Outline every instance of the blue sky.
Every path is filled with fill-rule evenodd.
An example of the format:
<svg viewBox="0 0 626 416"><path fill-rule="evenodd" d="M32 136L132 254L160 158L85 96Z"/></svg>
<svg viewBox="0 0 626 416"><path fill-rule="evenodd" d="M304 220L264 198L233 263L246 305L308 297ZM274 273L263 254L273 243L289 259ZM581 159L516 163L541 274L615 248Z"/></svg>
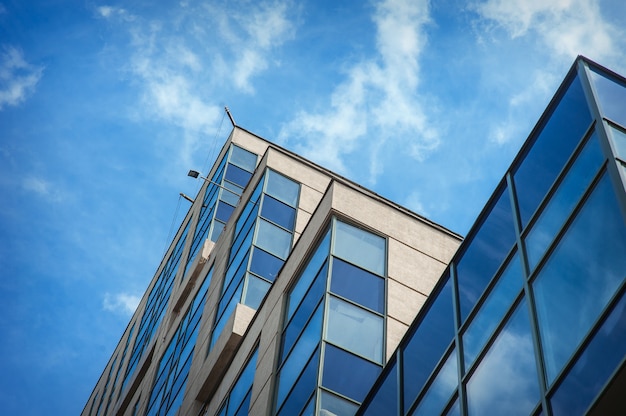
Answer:
<svg viewBox="0 0 626 416"><path fill-rule="evenodd" d="M193 196L200 184L185 175L189 168L207 171L230 128L222 108L228 105L238 125L300 153L464 235L578 54L584 55L619 72L626 73L626 2L619 0L528 0L246 1L122 1L0 0L0 332L0 413L30 415L79 414L155 270L171 235L189 205L179 199L179 191Z"/></svg>

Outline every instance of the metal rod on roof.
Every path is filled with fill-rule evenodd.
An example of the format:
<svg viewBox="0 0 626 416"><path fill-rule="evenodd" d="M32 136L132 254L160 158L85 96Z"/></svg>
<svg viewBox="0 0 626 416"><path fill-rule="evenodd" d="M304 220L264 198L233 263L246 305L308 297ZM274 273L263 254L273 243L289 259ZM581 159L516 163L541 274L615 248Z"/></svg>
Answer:
<svg viewBox="0 0 626 416"><path fill-rule="evenodd" d="M236 124L232 115L230 112L230 111L226 105L225 107L225 111L229 118L233 127L236 127Z"/></svg>

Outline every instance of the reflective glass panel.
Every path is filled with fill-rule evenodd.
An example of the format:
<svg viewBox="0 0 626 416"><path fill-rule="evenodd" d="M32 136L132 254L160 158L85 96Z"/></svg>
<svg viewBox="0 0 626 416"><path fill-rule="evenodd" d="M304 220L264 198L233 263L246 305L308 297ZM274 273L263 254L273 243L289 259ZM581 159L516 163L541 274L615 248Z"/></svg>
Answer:
<svg viewBox="0 0 626 416"><path fill-rule="evenodd" d="M356 401L361 402L380 373L381 367L368 361L342 350L330 344L325 344L324 366L322 378L322 385L329 389L352 399Z"/></svg>
<svg viewBox="0 0 626 416"><path fill-rule="evenodd" d="M234 207L222 201L219 201L216 213L216 218L223 222L227 222L231 215L234 209Z"/></svg>
<svg viewBox="0 0 626 416"><path fill-rule="evenodd" d="M626 89L622 82L608 74L604 74L602 70L592 67L590 72L592 81L594 84L599 103L600 108L602 115L626 127Z"/></svg>
<svg viewBox="0 0 626 416"><path fill-rule="evenodd" d="M492 208L488 213L474 236L464 242L466 249L456 266L459 289L459 299L462 322L467 316L500 266L515 243L516 239L508 188L502 186Z"/></svg>
<svg viewBox="0 0 626 416"><path fill-rule="evenodd" d="M213 227L211 231L210 240L214 242L216 242L221 234L224 228L225 224L218 221L213 221Z"/></svg>
<svg viewBox="0 0 626 416"><path fill-rule="evenodd" d="M256 166L257 155L233 144L229 161L250 172L253 172Z"/></svg>
<svg viewBox="0 0 626 416"><path fill-rule="evenodd" d="M244 189L252 175L251 173L234 165L229 163L226 171L225 179L238 185Z"/></svg>
<svg viewBox="0 0 626 416"><path fill-rule="evenodd" d="M328 392L321 390L320 414L330 415L347 416L351 416L355 414L357 409L358 409L358 405L355 404Z"/></svg>
<svg viewBox="0 0 626 416"><path fill-rule="evenodd" d="M385 276L386 244L386 240L381 237L364 230L336 220L335 225L335 238L333 254L380 275Z"/></svg>
<svg viewBox="0 0 626 416"><path fill-rule="evenodd" d="M235 384L231 390L229 397L228 414L233 414L241 405L244 402L247 395L252 386L256 367L256 361L258 350L255 350Z"/></svg>
<svg viewBox="0 0 626 416"><path fill-rule="evenodd" d="M256 236L256 245L284 260L289 254L291 246L292 235L287 231L268 222L262 219L259 219L258 228Z"/></svg>
<svg viewBox="0 0 626 416"><path fill-rule="evenodd" d="M446 414L446 416L461 416L460 405L458 398Z"/></svg>
<svg viewBox="0 0 626 416"><path fill-rule="evenodd" d="M467 383L468 415L528 415L535 407L539 400L539 388L533 346L526 301L522 300L508 322L499 334Z"/></svg>
<svg viewBox="0 0 626 416"><path fill-rule="evenodd" d="M525 240L528 258L531 271L535 267L554 238L556 234L567 218L599 169L604 159L595 133L590 138L551 198L548 204L532 227Z"/></svg>
<svg viewBox="0 0 626 416"><path fill-rule="evenodd" d="M284 262L280 259L254 246L250 267L250 271L273 282L276 277Z"/></svg>
<svg viewBox="0 0 626 416"><path fill-rule="evenodd" d="M243 302L246 305L254 309L258 309L261 302L264 298L271 285L271 283L250 274L247 274L247 286L246 291Z"/></svg>
<svg viewBox="0 0 626 416"><path fill-rule="evenodd" d="M334 293L344 297L378 312L384 313L385 299L385 282L383 278L356 267L337 258L333 258L332 262L333 266L333 270L331 276L331 291Z"/></svg>
<svg viewBox="0 0 626 416"><path fill-rule="evenodd" d="M243 189L236 185L229 182L224 182L224 188L227 188L221 190L221 194L220 198L224 201L231 205L235 206L239 203L239 198L243 190Z"/></svg>
<svg viewBox="0 0 626 416"><path fill-rule="evenodd" d="M268 175L266 189L265 193L266 193L287 204L296 208L298 199L300 187L299 183L285 177L272 170L268 170Z"/></svg>
<svg viewBox="0 0 626 416"><path fill-rule="evenodd" d="M622 295L620 300L595 335L593 339L571 369L551 399L553 414L566 416L584 413L601 390L614 371L620 364L626 355L626 295Z"/></svg>
<svg viewBox="0 0 626 416"><path fill-rule="evenodd" d="M499 279L462 336L464 350L465 368L469 369L480 351L490 337L493 332L511 306L514 300L521 290L523 281L522 271L519 257L516 253L503 272Z"/></svg>
<svg viewBox="0 0 626 416"><path fill-rule="evenodd" d="M261 216L289 230L293 230L295 224L296 210L289 206L267 195L263 196Z"/></svg>
<svg viewBox="0 0 626 416"><path fill-rule="evenodd" d="M367 404L364 404L364 410L363 414L368 416L391 415L397 415L399 411L398 406L398 400L399 396L398 391L398 373L397 362L394 355L393 361L387 363L386 373L381 383L377 387L373 397Z"/></svg>
<svg viewBox="0 0 626 416"><path fill-rule="evenodd" d="M575 148L582 138L592 121L580 81L576 76L541 130L537 138L524 158L514 169L513 178L515 182L522 227L525 227L534 212Z"/></svg>
<svg viewBox="0 0 626 416"><path fill-rule="evenodd" d="M314 399L311 403L310 397L314 392L317 385L319 357L319 347L308 362L297 382L289 394L284 404L281 409L282 400L278 401L279 407L279 411L278 415L283 416L289 416L298 415L300 411L309 400L307 408L314 406ZM286 387L291 387L291 385L286 385Z"/></svg>
<svg viewBox="0 0 626 416"><path fill-rule="evenodd" d="M622 160L626 161L626 133L619 129L613 126L609 125L610 127L609 131L612 137L612 141L614 145L616 156L620 157Z"/></svg>
<svg viewBox="0 0 626 416"><path fill-rule="evenodd" d="M427 379L454 338L454 324L452 304L451 282L448 275L443 278L448 280L446 284L438 294L433 294L436 298L417 328L408 338L407 342L402 351L403 382L404 390L404 408L408 409L422 389Z"/></svg>
<svg viewBox="0 0 626 416"><path fill-rule="evenodd" d="M452 394L456 391L458 384L458 379L457 356L455 350L453 350L431 384L412 415L423 415L427 416L441 414L443 410L451 398Z"/></svg>
<svg viewBox="0 0 626 416"><path fill-rule="evenodd" d="M331 296L329 299L329 311L328 320L326 328L326 339L331 342L344 348L378 363L382 363L382 347L384 338L383 329L383 318L356 306Z"/></svg>
<svg viewBox="0 0 626 416"><path fill-rule="evenodd" d="M623 219L619 210L609 177L605 174L554 250L533 284L535 295L539 325L546 365L547 377L550 383L559 372L574 350L584 337L626 275L626 232Z"/></svg>

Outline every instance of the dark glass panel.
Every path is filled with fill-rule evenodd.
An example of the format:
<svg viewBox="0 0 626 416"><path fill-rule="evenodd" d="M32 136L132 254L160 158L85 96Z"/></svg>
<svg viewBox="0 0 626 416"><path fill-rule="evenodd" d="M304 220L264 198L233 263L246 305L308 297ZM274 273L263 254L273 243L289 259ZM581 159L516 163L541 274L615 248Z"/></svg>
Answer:
<svg viewBox="0 0 626 416"><path fill-rule="evenodd" d="M458 399L457 399L446 414L446 416L461 416L460 403Z"/></svg>
<svg viewBox="0 0 626 416"><path fill-rule="evenodd" d="M604 158L595 133L589 139L574 163L571 167L537 220L533 225L525 240L528 259L531 270L535 267L558 232L601 166Z"/></svg>
<svg viewBox="0 0 626 416"><path fill-rule="evenodd" d="M229 259L229 265L232 261L233 263L233 259L240 251L244 251L248 249L252 243L252 239L254 235L254 222L256 219L256 208L251 214L245 224L245 227L241 229L241 231L231 246L230 254Z"/></svg>
<svg viewBox="0 0 626 416"><path fill-rule="evenodd" d="M549 383L554 379L624 279L626 274L626 229L609 177L605 174L591 194L533 283L540 331L545 359L547 376Z"/></svg>
<svg viewBox="0 0 626 416"><path fill-rule="evenodd" d="M402 350L403 383L404 389L404 408L408 409L422 389L427 379L444 354L446 349L450 344L454 336L454 328L451 283L449 279L439 294L435 294L436 298L417 328L407 337L408 341ZM449 275L443 278L448 279Z"/></svg>
<svg viewBox="0 0 626 416"><path fill-rule="evenodd" d="M388 370L373 396L369 402L363 406L363 410L362 415L367 416L392 415L397 415L399 411L398 402L399 395L398 390L398 369L396 360L394 357L393 361L387 364Z"/></svg>
<svg viewBox="0 0 626 416"><path fill-rule="evenodd" d="M621 298L595 335L575 364L569 371L566 377L556 391L551 399L553 414L557 416L562 415L566 416L578 414L584 414L587 409L606 383L612 374L619 366L626 354L626 295L623 294Z"/></svg>
<svg viewBox="0 0 626 416"><path fill-rule="evenodd" d="M233 415L234 416L244 416L248 415L250 404L252 390L250 389L242 402L237 410ZM230 410L229 408L229 412L230 414Z"/></svg>
<svg viewBox="0 0 626 416"><path fill-rule="evenodd" d="M262 208L261 215L265 218L289 230L293 231L295 223L296 211L295 209L267 195L264 195L262 203Z"/></svg>
<svg viewBox="0 0 626 416"><path fill-rule="evenodd" d="M595 85L595 89L599 103L600 110L603 116L612 120L626 127L626 89L623 83L609 74L604 73L601 69L592 67L590 72L592 81Z"/></svg>
<svg viewBox="0 0 626 416"><path fill-rule="evenodd" d="M247 150L233 144L229 160L229 162L235 164L244 169L252 173L256 167L257 155Z"/></svg>
<svg viewBox="0 0 626 416"><path fill-rule="evenodd" d="M247 395L251 388L253 383L256 366L256 362L258 350L255 350L242 372L239 376L229 395L228 413L229 415L234 414L235 410L237 410L245 400Z"/></svg>
<svg viewBox="0 0 626 416"><path fill-rule="evenodd" d="M285 263L280 259L254 246L250 267L250 271L273 282L282 266Z"/></svg>
<svg viewBox="0 0 626 416"><path fill-rule="evenodd" d="M537 138L524 158L514 169L513 178L515 182L520 215L523 228L525 226L577 145L590 125L592 120L579 78L576 76L541 130Z"/></svg>
<svg viewBox="0 0 626 416"><path fill-rule="evenodd" d="M212 335L210 347L212 347L219 336L220 335L227 320L234 310L238 302L241 297L243 286L243 281L240 281L234 294L230 301L225 307L224 311L217 321L213 330Z"/></svg>
<svg viewBox="0 0 626 416"><path fill-rule="evenodd" d="M300 411L309 400L309 405L311 404L310 397L313 393L317 385L319 354L319 347L314 353L291 391L284 404L281 409L282 400L278 400L279 409L278 416L287 416L298 415ZM290 383L287 387L291 387Z"/></svg>
<svg viewBox="0 0 626 416"><path fill-rule="evenodd" d="M225 179L238 185L245 188L252 175L251 173L234 165L229 163L226 171Z"/></svg>
<svg viewBox="0 0 626 416"><path fill-rule="evenodd" d="M243 299L242 303L254 309L258 309L258 308L268 291L271 285L271 283L264 280L248 273L247 278L247 283L246 292Z"/></svg>
<svg viewBox="0 0 626 416"><path fill-rule="evenodd" d="M458 377L457 356L454 349L450 354L430 385L412 415L422 415L427 416L441 414L447 404L458 387Z"/></svg>
<svg viewBox="0 0 626 416"><path fill-rule="evenodd" d="M235 230L234 235L236 240L240 234L240 231L243 229L247 230L249 228L249 224L256 219L259 207L258 199L260 196L262 187L262 183L258 185L243 211L238 218L235 226Z"/></svg>
<svg viewBox="0 0 626 416"><path fill-rule="evenodd" d="M462 322L467 316L500 266L515 243L516 239L509 195L507 187L501 187L495 203L484 219L478 230L470 240L466 240L463 245L467 247L456 267L459 287L459 299Z"/></svg>
<svg viewBox="0 0 626 416"><path fill-rule="evenodd" d="M363 400L375 380L381 371L381 367L338 348L330 344L325 344L325 350L322 380L322 385L329 389L359 402Z"/></svg>
<svg viewBox="0 0 626 416"><path fill-rule="evenodd" d="M234 209L234 207L222 201L219 201L216 213L216 218L220 220L221 221L226 223L230 217Z"/></svg>
<svg viewBox="0 0 626 416"><path fill-rule="evenodd" d="M386 252L386 239L362 229L340 221L335 221L335 235L333 247L333 254L375 273L381 276L385 276Z"/></svg>
<svg viewBox="0 0 626 416"><path fill-rule="evenodd" d="M514 300L519 293L522 287L523 281L522 271L519 257L516 253L500 276L498 281L465 331L462 337L464 349L465 366L466 370L469 369L482 348L486 343L497 326L501 323L502 318L512 305Z"/></svg>
<svg viewBox="0 0 626 416"><path fill-rule="evenodd" d="M298 195L299 197L300 184L272 170L268 170L268 176L266 189L266 193L287 204L293 207L297 207Z"/></svg>
<svg viewBox="0 0 626 416"><path fill-rule="evenodd" d="M468 406L468 415L529 415L536 406L539 400L539 388L532 337L530 331L529 315L525 299L522 300L508 322L499 334L467 383L466 387Z"/></svg>
<svg viewBox="0 0 626 416"><path fill-rule="evenodd" d="M385 299L385 282L383 278L347 263L337 258L333 258L333 268L331 276L331 291L337 294L353 301L378 312L384 313Z"/></svg>
<svg viewBox="0 0 626 416"><path fill-rule="evenodd" d="M355 414L358 408L358 405L321 389L320 404L320 415L326 415L351 416Z"/></svg>

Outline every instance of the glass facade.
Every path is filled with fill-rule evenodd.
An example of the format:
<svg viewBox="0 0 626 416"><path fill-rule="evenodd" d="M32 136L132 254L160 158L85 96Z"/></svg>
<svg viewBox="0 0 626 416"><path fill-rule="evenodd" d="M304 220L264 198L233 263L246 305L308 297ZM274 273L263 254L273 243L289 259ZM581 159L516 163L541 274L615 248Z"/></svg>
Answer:
<svg viewBox="0 0 626 416"><path fill-rule="evenodd" d="M384 360L385 314L386 239L370 232L334 218L329 229L321 239L315 250L289 292L282 334L278 369L275 412L279 415L320 414L352 415L380 372Z"/></svg>
<svg viewBox="0 0 626 416"><path fill-rule="evenodd" d="M360 415L452 414L457 415L505 414L510 415L565 415L593 413L595 408L611 408L606 390L624 388L621 384L611 387L609 382L626 357L625 312L626 246L625 197L623 184L626 149L626 84L623 79L582 58L577 61L520 153L498 187L430 297L358 411Z"/></svg>

